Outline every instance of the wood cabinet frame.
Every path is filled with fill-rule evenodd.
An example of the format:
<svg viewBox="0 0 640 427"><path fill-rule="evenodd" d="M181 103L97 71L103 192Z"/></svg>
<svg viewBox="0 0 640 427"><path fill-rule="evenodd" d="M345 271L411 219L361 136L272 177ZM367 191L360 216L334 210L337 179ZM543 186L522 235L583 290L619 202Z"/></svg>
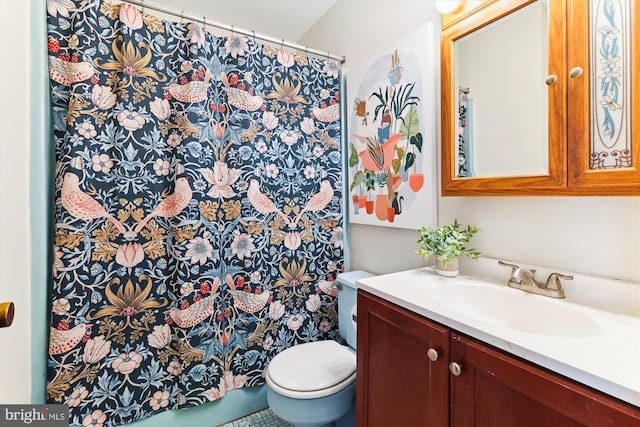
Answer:
<svg viewBox="0 0 640 427"><path fill-rule="evenodd" d="M635 168L601 171L589 169L590 128L590 104L589 100L591 75L589 69L589 13L587 1L567 1L567 16L571 17L572 26L568 34L568 47L569 67L580 66L585 71L581 79L569 79L568 93L581 95L569 98L568 111L570 130L568 134L568 169L569 173L568 180L569 191L580 194L609 195L640 195L640 16L640 4L636 1L630 1L632 30L630 33L633 38L631 42L631 95L630 99L632 111L631 126L633 145L632 161Z"/></svg>
<svg viewBox="0 0 640 427"><path fill-rule="evenodd" d="M454 15L444 15L441 38L441 196L536 196L609 195L640 195L640 144L637 137L640 132L640 54L639 50L640 32L632 30L631 103L634 108L631 116L633 136L633 168L622 170L589 170L589 135L590 131L588 21L588 1L557 0L549 1L549 73L558 76L557 83L548 87L549 103L548 175L536 175L500 177L456 177L456 164L455 111L457 104L457 91L453 84L455 80L453 46L455 41L468 34L491 23L512 12L526 6L536 0L516 0L510 1L489 0L482 2L473 2ZM632 1L631 9L632 25L634 30L640 26L639 5ZM584 73L582 77L575 79L568 78L569 69L576 66L583 67Z"/></svg>

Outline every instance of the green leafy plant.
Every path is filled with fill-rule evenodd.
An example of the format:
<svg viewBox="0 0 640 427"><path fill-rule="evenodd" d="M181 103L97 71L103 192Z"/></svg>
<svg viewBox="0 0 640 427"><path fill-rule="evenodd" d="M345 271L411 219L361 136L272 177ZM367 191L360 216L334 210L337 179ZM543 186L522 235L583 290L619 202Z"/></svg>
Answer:
<svg viewBox="0 0 640 427"><path fill-rule="evenodd" d="M403 116L405 109L411 106L417 106L417 102L420 100L418 96L413 96L412 92L415 86L415 82L406 85L402 85L394 91L391 101L391 112L395 119L404 122L405 120Z"/></svg>
<svg viewBox="0 0 640 427"><path fill-rule="evenodd" d="M481 256L481 252L477 251L476 249L465 246L476 233L481 230L475 226L468 225L463 228L456 218L452 225L447 225L437 228L423 226L417 230L419 237L417 241L418 245L418 249L416 253L422 256L427 260L433 255L440 256L444 267L451 263L456 257L465 256L475 260Z"/></svg>
<svg viewBox="0 0 640 427"><path fill-rule="evenodd" d="M364 173L362 170L358 170L354 175L350 186L350 192L352 192L356 186L360 186L360 190L359 194L362 195L364 194L363 187L364 182L365 184L365 178L366 178Z"/></svg>
<svg viewBox="0 0 640 427"><path fill-rule="evenodd" d="M383 92L383 88L379 88L377 93L372 93L368 99L375 98L378 100L378 104L375 108L374 113L374 121L378 120L378 114L382 115L386 109L389 109L391 114L396 121L400 121L408 126L405 122L404 114L406 109L412 106L417 106L417 102L420 100L419 97L412 95L415 83L405 85L401 85L397 88L393 87L387 87Z"/></svg>
<svg viewBox="0 0 640 427"><path fill-rule="evenodd" d="M349 161L349 167L355 167L359 162L359 157L354 144L350 142L349 147L350 153L348 163Z"/></svg>

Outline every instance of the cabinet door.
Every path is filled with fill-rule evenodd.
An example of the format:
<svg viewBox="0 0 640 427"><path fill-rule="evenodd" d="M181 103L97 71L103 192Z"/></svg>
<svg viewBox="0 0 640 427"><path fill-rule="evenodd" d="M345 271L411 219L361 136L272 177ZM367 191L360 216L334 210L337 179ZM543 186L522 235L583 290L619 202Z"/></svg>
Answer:
<svg viewBox="0 0 640 427"><path fill-rule="evenodd" d="M441 187L443 196L557 195L567 192L567 114L566 41L564 36L566 23L564 16L566 1L531 0L509 1L486 0L464 2L461 10L452 15L444 15L441 36ZM476 85L465 99L467 107L462 104L458 79L460 72L460 43L487 32L494 33L494 39L531 41L535 49L511 47L514 52L528 51L531 62L524 63L513 58L506 49L495 49L492 42L483 43L483 51L501 52L500 61L478 61L475 54L468 63L483 62L491 65L492 73L477 73L476 76L491 75L508 87L518 86L545 95L547 105L529 102L524 91L497 89L486 95L488 85ZM538 21L535 28L547 27L541 39L525 31L512 31L518 28L512 26L506 34L504 28L494 28L500 23L513 22L513 17L527 11L529 17L546 15L529 15L531 11L547 10L548 21L544 24ZM512 147L523 141L522 126L510 119L508 127L505 123L506 110L518 112L520 122L533 123L533 118L540 117L549 123L538 141L533 141L517 150ZM487 115L487 105L503 105L501 114L492 115L496 121L502 121L504 125L490 127L496 133L482 142L475 134L473 124L467 127L467 137L462 123L475 123L476 131L483 112ZM482 163L480 158L491 159L491 163L505 165L505 170L475 174L468 170L463 177L458 173L460 164ZM522 159L539 157L544 151L548 170L537 170L512 164L523 165ZM475 97L479 86L484 86L484 101ZM520 129L521 136L507 136L507 129ZM523 70L546 72L539 77ZM513 154L512 160L503 157L508 150ZM470 67L469 76L477 72ZM462 110L467 117L460 118ZM531 26L535 20L531 17ZM513 158L520 158L516 163Z"/></svg>
<svg viewBox="0 0 640 427"><path fill-rule="evenodd" d="M638 74L640 60L640 2L625 0L608 0L604 1L571 1L567 2L568 36L568 73L572 73L568 79L568 133L569 187L571 192L577 194L624 195L640 195L640 79Z"/></svg>
<svg viewBox="0 0 640 427"><path fill-rule="evenodd" d="M462 369L460 376L451 376L451 427L457 427L615 427L638 427L640 423L640 408L635 407L509 355L467 338L452 333L451 360L461 365Z"/></svg>
<svg viewBox="0 0 640 427"><path fill-rule="evenodd" d="M356 418L358 427L444 427L448 426L449 377L447 363L449 352L449 333L447 329L365 292L359 290L357 309L357 368L356 391ZM439 355L435 361L430 360L428 352L432 348Z"/></svg>

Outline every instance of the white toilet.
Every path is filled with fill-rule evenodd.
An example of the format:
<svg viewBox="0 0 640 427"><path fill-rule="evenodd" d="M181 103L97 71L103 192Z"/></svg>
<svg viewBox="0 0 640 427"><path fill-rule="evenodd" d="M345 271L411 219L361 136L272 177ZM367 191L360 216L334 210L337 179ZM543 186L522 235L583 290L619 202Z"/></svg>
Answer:
<svg viewBox="0 0 640 427"><path fill-rule="evenodd" d="M339 274L338 310L340 335L347 341L348 347L331 340L319 341L302 344L286 349L274 357L265 371L268 404L272 411L280 418L298 427L353 427L355 422L356 332L355 326L356 316L356 280L373 276L362 270Z"/></svg>

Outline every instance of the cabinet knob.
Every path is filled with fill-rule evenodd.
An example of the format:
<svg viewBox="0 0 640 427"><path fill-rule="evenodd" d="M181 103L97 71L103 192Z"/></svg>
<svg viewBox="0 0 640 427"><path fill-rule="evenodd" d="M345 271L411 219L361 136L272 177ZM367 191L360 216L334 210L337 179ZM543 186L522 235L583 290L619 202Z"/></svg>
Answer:
<svg viewBox="0 0 640 427"><path fill-rule="evenodd" d="M557 76L555 75L550 75L545 79L545 83L547 86L551 86L557 82Z"/></svg>
<svg viewBox="0 0 640 427"><path fill-rule="evenodd" d="M439 355L438 351L432 348L431 348L427 351L427 355L429 359L433 362L437 361L439 357Z"/></svg>
<svg viewBox="0 0 640 427"><path fill-rule="evenodd" d="M460 376L462 372L462 365L456 362L451 362L449 365L449 369L451 373L455 376Z"/></svg>
<svg viewBox="0 0 640 427"><path fill-rule="evenodd" d="M575 67L571 69L569 74L571 78L575 78L573 79L580 77L583 73L583 69L580 67Z"/></svg>
<svg viewBox="0 0 640 427"><path fill-rule="evenodd" d="M7 327L11 326L14 316L14 302L4 302L0 304L0 328Z"/></svg>

